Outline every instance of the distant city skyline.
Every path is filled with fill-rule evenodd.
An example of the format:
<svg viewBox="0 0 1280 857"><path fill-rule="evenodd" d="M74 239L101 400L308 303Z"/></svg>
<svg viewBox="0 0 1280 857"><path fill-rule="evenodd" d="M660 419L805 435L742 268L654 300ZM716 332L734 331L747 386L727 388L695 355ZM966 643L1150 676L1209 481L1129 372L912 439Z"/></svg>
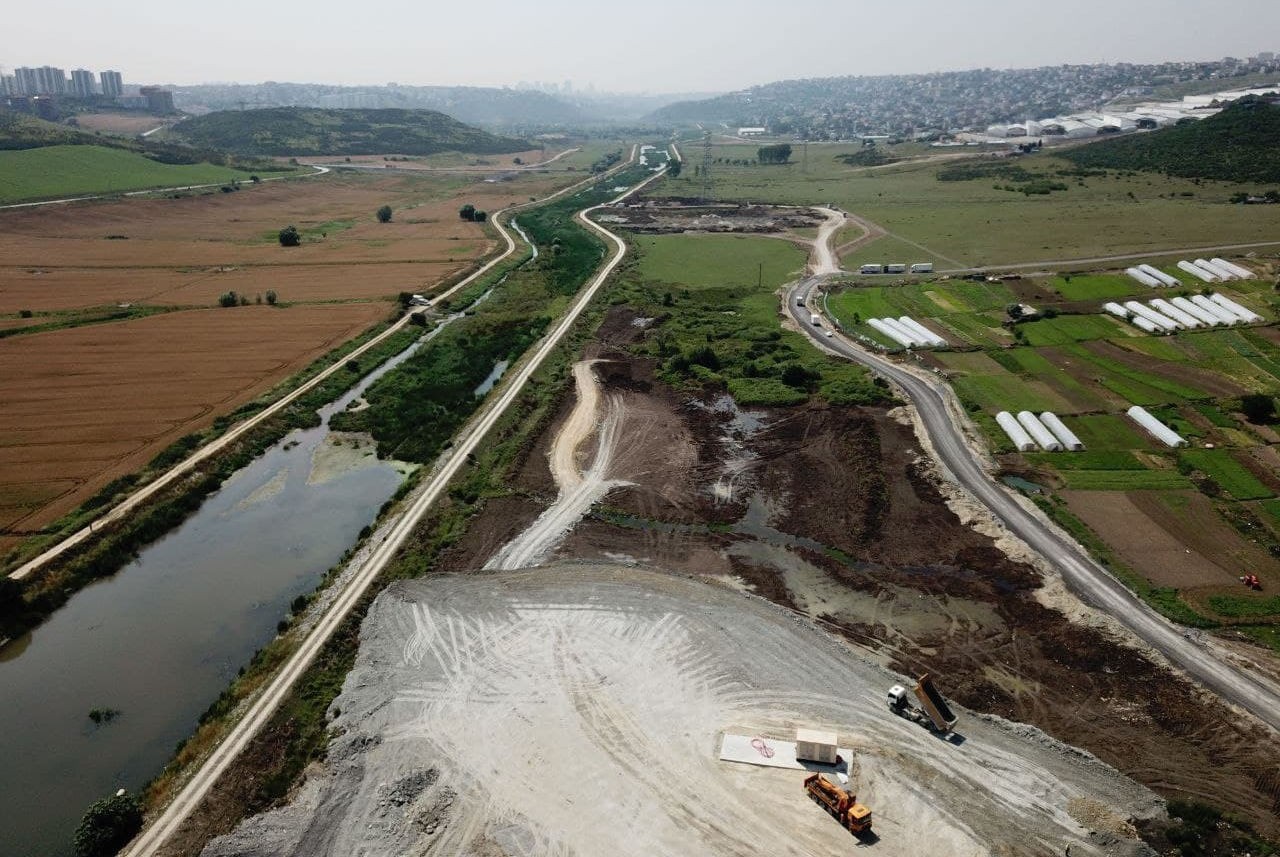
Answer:
<svg viewBox="0 0 1280 857"><path fill-rule="evenodd" d="M780 79L1119 62L1209 61L1280 50L1280 4L1269 0L1223 0L1209 8L1200 0L1084 0L1055 6L974 0L962 7L939 0L885 6L852 0L820 0L785 8L755 0L706 0L698 4L655 0L643 6L604 7L581 0L546 0L539 4L490 3L481 16L472 7L389 0L355 16L347 5L319 0L280 27L248 0L225 0L212 11L146 0L106 5L79 0L49 0L10 9L0 40L0 63L10 75L16 67L123 68L131 84L259 83L268 81L364 85L368 84L514 86L522 81L572 81L576 91L651 92L732 91Z"/></svg>

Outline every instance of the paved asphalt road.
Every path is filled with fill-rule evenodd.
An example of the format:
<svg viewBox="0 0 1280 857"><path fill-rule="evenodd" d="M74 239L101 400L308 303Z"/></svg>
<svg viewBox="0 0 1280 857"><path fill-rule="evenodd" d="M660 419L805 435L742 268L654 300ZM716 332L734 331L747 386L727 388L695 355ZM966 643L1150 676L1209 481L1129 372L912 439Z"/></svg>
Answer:
<svg viewBox="0 0 1280 857"><path fill-rule="evenodd" d="M1212 648L1195 640L1195 635L1159 616L1080 549L1037 518L988 476L963 438L948 409L942 380L931 382L861 348L837 334L829 339L824 329L810 324L811 308L797 305L795 295L806 297L827 279L817 275L793 285L786 293L786 307L797 326L822 350L867 366L899 387L917 408L939 460L959 484L990 509L1005 526L1058 569L1070 589L1088 603L1109 614L1177 666L1224 699L1245 709L1273 728L1280 729L1280 689L1266 679L1244 671L1224 661Z"/></svg>

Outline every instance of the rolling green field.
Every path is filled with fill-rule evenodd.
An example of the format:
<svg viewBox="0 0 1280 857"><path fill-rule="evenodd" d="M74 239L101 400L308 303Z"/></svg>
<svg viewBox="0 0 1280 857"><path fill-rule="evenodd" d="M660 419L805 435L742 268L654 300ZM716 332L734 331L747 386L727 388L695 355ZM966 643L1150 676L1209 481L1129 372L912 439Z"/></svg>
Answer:
<svg viewBox="0 0 1280 857"><path fill-rule="evenodd" d="M643 274L649 278L690 288L703 288L750 285L754 288L759 278L765 287L773 289L794 278L805 266L807 255L804 249L784 240L724 235L657 236L637 235L632 239L641 253Z"/></svg>
<svg viewBox="0 0 1280 857"><path fill-rule="evenodd" d="M77 145L60 145L16 151L0 151L0 204L75 195L140 190L150 188L216 183L248 180L251 173L206 163L190 165L161 164L139 154L119 149Z"/></svg>
<svg viewBox="0 0 1280 857"><path fill-rule="evenodd" d="M922 246L925 250L891 243L893 235L866 246L845 261L859 261L956 261L962 267L1085 259L1124 253L1158 254L1186 247L1280 241L1280 206L1238 206L1227 201L1241 186L1222 182L1185 180L1145 174L1072 175L1073 165L1047 152L1018 160L1026 170L1066 183L1069 189L1042 196L998 190L1004 179L986 178L962 181L938 181L938 172L952 163L955 155L932 156L951 160L905 162L877 168L847 167L835 157L858 152L859 146L810 147L807 166L797 162L780 166L735 166L723 163L712 165L713 191L716 198L797 204L834 203ZM701 182L692 169L664 184L665 192L674 196L698 196ZM756 145L713 145L712 159L754 159Z"/></svg>

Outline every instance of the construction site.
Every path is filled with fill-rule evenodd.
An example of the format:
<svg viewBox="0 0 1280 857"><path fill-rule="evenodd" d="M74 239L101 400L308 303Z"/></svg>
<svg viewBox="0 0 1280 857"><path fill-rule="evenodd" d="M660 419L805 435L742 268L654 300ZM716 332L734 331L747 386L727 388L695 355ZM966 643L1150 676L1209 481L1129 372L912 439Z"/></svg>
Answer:
<svg viewBox="0 0 1280 857"><path fill-rule="evenodd" d="M627 351L644 333L643 315L614 306L570 374L559 415L525 454L507 497L493 498L425 580L398 584L379 597L362 625L357 665L331 709L334 743L286 805L248 820L204 849L207 856L296 854L837 854L865 848L884 854L1151 854L1150 837L1168 824L1165 795L1211 795L1264 833L1275 826L1277 741L1208 696L1076 599L997 533L931 469L902 407L742 409L729 398L692 401L655 380L653 364ZM237 764L249 780L278 740L271 736Z"/></svg>
<svg viewBox="0 0 1280 857"><path fill-rule="evenodd" d="M865 846L882 855L1152 854L1137 838L1131 821L1160 814L1160 799L1100 761L1029 728L994 717L968 715L946 735L899 715L887 703L885 690L901 677L852 654L844 643L780 608L717 583L615 564L559 563L541 569L439 577L395 586L380 596L364 625L360 657L332 711L339 738L289 806L251 820L204 850L206 856L295 854L715 854L841 854ZM842 746L840 763L794 762L795 723L821 724ZM725 736L753 736L761 752L747 764L718 758ZM791 745L792 764L778 763Z"/></svg>

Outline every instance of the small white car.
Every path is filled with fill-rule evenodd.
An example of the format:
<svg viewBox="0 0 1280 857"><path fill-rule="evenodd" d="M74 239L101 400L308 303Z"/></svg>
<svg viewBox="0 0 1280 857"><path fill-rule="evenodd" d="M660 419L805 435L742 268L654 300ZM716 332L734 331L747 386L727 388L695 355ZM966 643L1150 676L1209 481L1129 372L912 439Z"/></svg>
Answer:
<svg viewBox="0 0 1280 857"><path fill-rule="evenodd" d="M834 336L834 332L832 330L828 330L824 333L827 338L831 338Z"/></svg>

